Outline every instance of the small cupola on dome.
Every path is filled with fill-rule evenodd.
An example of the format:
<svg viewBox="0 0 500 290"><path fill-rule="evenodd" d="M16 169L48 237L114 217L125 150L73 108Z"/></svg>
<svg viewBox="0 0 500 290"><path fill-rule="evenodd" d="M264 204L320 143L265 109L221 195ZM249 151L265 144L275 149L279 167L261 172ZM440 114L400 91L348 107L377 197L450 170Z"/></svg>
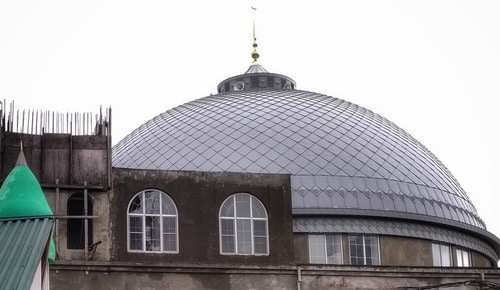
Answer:
<svg viewBox="0 0 500 290"><path fill-rule="evenodd" d="M255 35L255 25L254 23L253 36L253 49L251 56L253 60L250 66L244 74L228 78L220 83L217 88L218 93L240 91L257 90L270 89L281 90L285 89L292 90L297 86L294 80L287 76L268 72L258 61L260 55L257 50L258 45L256 36Z"/></svg>

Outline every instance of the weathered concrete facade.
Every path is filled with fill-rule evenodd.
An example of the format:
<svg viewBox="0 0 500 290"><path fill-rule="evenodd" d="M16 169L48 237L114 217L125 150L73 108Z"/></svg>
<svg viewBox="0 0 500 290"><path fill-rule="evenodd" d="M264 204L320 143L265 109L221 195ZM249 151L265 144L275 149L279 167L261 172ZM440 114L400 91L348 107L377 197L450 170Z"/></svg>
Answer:
<svg viewBox="0 0 500 290"><path fill-rule="evenodd" d="M276 265L293 263L293 235L289 176L273 174L219 173L168 171L135 170L121 169L114 168L113 172L114 178L114 187L110 201L113 205L110 209L110 220L115 221L111 225L112 238L111 259L115 261L146 261L196 263L205 263L268 264ZM179 212L179 254L132 253L127 251L127 208L133 196L144 189L158 189L168 194L174 200ZM242 192L249 193L256 197L264 204L269 216L269 255L258 256L246 255L220 255L219 250L219 209L225 199L232 194Z"/></svg>
<svg viewBox="0 0 500 290"><path fill-rule="evenodd" d="M7 132L3 132L0 143L1 153L1 179L3 180L9 172L9 168L13 167L20 149L20 145L22 140L26 161L43 187L53 187L84 186L95 187L108 190L111 186L111 159L111 150L110 137L106 135L96 135L74 136L70 134L48 134L38 135Z"/></svg>
<svg viewBox="0 0 500 290"><path fill-rule="evenodd" d="M109 261L110 257L110 229L109 210L110 206L109 199L109 191L88 190L89 201L93 206L93 212L88 214L97 217L90 219L92 223L92 231L89 231L90 240L97 244L95 249L89 258L95 261ZM83 249L70 249L67 247L68 243L68 223L69 219L65 218L58 218L56 224L56 228L54 234L54 238L59 260L67 261L76 260L85 260ZM44 188L45 196L55 212L56 207L60 215L65 215L68 211L68 199L74 194L82 193L83 189L59 189L59 202L56 202L56 189L50 188Z"/></svg>
<svg viewBox="0 0 500 290"><path fill-rule="evenodd" d="M209 264L186 265L182 264L173 265L156 263L152 265L147 265L136 263L67 263L61 262L53 266L51 272L51 281L53 289L158 289L208 289L212 290L225 289L296 289L311 290L334 289L419 289L432 289L491 289L495 288L479 288L479 285L488 283L500 283L500 273L496 270L484 268L440 268L418 267L380 267L322 266L299 265L295 266L257 266L259 267Z"/></svg>

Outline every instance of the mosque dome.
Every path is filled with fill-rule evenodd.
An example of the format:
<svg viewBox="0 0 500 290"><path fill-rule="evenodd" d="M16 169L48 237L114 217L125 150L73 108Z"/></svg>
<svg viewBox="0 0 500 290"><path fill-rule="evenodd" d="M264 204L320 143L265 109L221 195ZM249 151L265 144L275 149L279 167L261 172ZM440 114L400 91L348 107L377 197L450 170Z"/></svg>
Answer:
<svg viewBox="0 0 500 290"><path fill-rule="evenodd" d="M269 73L255 62L244 74L226 79L218 85L218 94L198 99L169 110L153 118L129 134L113 148L113 166L119 168L140 169L291 174L292 213L299 224L300 217L380 218L436 225L473 233L492 242L496 253L500 251L498 239L488 231L465 192L454 177L432 152L405 131L385 118L365 108L341 99L314 92L297 90L292 79L283 75ZM309 218L296 227L316 227ZM496 254L490 250L487 255L496 258ZM413 231L411 226L399 232ZM384 224L381 228L392 227Z"/></svg>

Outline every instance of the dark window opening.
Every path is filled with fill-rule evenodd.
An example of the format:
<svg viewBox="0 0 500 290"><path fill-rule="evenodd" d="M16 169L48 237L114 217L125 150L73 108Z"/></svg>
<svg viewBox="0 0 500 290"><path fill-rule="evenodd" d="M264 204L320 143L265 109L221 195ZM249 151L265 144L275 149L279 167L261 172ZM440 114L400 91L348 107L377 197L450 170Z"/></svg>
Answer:
<svg viewBox="0 0 500 290"><path fill-rule="evenodd" d="M67 249L84 249L85 240L85 236L84 219L73 219L69 218L67 221ZM67 203L67 216L84 216L84 193L76 193L71 195ZM88 246L93 244L93 238L92 219L88 219ZM93 205L89 195L88 200L88 211L87 215L93 215Z"/></svg>
<svg viewBox="0 0 500 290"><path fill-rule="evenodd" d="M251 77L251 88L258 88L259 86L259 78L257 77Z"/></svg>

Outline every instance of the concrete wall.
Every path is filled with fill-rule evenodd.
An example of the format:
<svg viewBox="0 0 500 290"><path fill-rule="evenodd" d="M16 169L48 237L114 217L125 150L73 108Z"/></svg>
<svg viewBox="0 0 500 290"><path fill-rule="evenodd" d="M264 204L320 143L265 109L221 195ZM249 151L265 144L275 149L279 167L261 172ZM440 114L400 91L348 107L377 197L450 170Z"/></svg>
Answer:
<svg viewBox="0 0 500 290"><path fill-rule="evenodd" d="M471 255L472 265L474 267L496 267L497 265L492 264L492 262L487 258L483 255L477 252L473 251L471 251Z"/></svg>
<svg viewBox="0 0 500 290"><path fill-rule="evenodd" d="M294 240L294 251L295 263L300 264L309 264L309 247L308 234L294 234L293 238Z"/></svg>
<svg viewBox="0 0 500 290"><path fill-rule="evenodd" d="M4 132L1 142L0 168L2 181L14 166L20 151L20 141L23 141L24 152L28 165L35 175L41 184L55 185L57 181L59 185L78 185L83 186L85 181L90 186L100 186L106 188L110 187L110 165L109 158L111 150L109 136L100 135L98 136L73 136L69 134L52 134L36 135L17 133Z"/></svg>
<svg viewBox="0 0 500 290"><path fill-rule="evenodd" d="M291 208L290 179L289 175L269 174L229 173L171 171L114 169L114 186L110 210L112 240L111 259L115 261L164 261L188 263L199 262L249 264L293 264L293 234ZM133 196L144 189L157 189L163 191L171 197L177 206L179 215L179 254L132 253L127 251L127 208ZM225 199L232 194L240 192L250 193L259 199L265 207L268 213L269 243L270 254L265 256L239 255L221 255L219 248L219 209Z"/></svg>
<svg viewBox="0 0 500 290"><path fill-rule="evenodd" d="M424 287L435 286L446 283L455 283L459 287L442 286L438 289L477 289L482 277L484 277L483 283L500 283L500 271L493 269L436 268L428 267L420 268L394 267L308 266L298 267L288 266L276 267L262 266L256 267L242 266L236 267L224 264L178 265L158 264L147 266L136 263L123 263L113 264L95 263L77 264L68 262L52 264L50 276L51 289L81 289L85 290L114 289L210 289L214 290L249 289L299 289L298 284L301 290L346 289L390 289L410 287ZM465 286L464 282L470 282L469 286Z"/></svg>
<svg viewBox="0 0 500 290"><path fill-rule="evenodd" d="M97 247L92 259L96 261L110 261L110 239L109 200L109 192L88 190L89 199L93 204L93 215L98 216L98 218L92 220L93 231L91 233L93 242L102 242ZM57 251L57 259L65 261L74 260L84 260L84 250L67 249L67 223L68 219L64 218L60 218L56 220L54 231L54 240ZM68 199L72 194L84 191L81 189L61 189L59 192L59 200L57 201L56 189L49 189L45 188L44 193L49 204L52 210L55 215L63 216L67 214L67 205Z"/></svg>
<svg viewBox="0 0 500 290"><path fill-rule="evenodd" d="M381 261L382 265L399 266L432 266L433 262L432 249L432 245L431 241L418 239L392 236L379 236Z"/></svg>

